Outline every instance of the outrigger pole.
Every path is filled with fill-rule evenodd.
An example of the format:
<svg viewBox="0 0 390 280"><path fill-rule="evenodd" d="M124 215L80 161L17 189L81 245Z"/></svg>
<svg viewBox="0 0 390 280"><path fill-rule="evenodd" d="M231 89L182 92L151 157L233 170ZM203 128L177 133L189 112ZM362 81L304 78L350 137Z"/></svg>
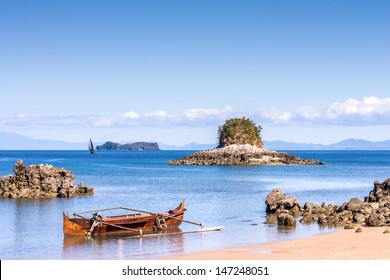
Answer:
<svg viewBox="0 0 390 280"><path fill-rule="evenodd" d="M123 207L112 207L114 208L109 208L97 210L92 210L83 212L79 212L79 213L74 212L73 215L77 215L91 213L101 212L104 211L117 210L119 209L132 211L135 212L150 214L157 214L159 213L155 213L147 211L135 209Z"/></svg>
<svg viewBox="0 0 390 280"><path fill-rule="evenodd" d="M204 228L197 230L193 230L181 232L177 232L159 233L147 234L134 236L126 237L129 239L138 238L142 238L158 236L171 235L185 234L192 233L199 233L215 231L219 231L224 227L222 226L215 226L217 227Z"/></svg>
<svg viewBox="0 0 390 280"><path fill-rule="evenodd" d="M202 223L195 222L187 220L181 219L174 217L168 216L169 218L182 221L188 223L200 226L203 230L204 227L204 224Z"/></svg>

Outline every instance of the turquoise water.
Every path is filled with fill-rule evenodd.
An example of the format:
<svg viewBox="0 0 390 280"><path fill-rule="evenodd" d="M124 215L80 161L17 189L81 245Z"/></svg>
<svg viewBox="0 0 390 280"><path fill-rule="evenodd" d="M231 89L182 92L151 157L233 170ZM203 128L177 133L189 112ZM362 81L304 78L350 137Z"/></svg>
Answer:
<svg viewBox="0 0 390 280"><path fill-rule="evenodd" d="M0 176L13 174L13 165L17 159L22 159L26 165L44 163L71 170L77 177L74 181L95 187L95 196L66 199L36 199L32 200L12 199L0 199L1 232L0 237L0 259L152 259L179 254L263 243L322 234L334 230L321 228L317 225L299 225L293 230L280 230L277 226L264 224L266 218L264 201L267 195L273 188L280 187L289 195L295 195L303 205L306 202L341 204L353 197L364 198L372 188L375 180L381 181L390 176L390 151L295 151L291 152L303 158L312 158L327 162L322 166L268 166L246 167L198 166L166 166L167 161L187 155L191 151L99 151L94 156L85 151L0 151ZM110 238L94 238L88 241L84 238L64 239L62 231L62 213L123 206L156 212L165 211L177 206L182 199L186 199L186 219L204 223L206 227L225 226L221 232L181 234L135 239L122 237ZM198 228L195 225L183 224L180 229L187 232Z"/></svg>

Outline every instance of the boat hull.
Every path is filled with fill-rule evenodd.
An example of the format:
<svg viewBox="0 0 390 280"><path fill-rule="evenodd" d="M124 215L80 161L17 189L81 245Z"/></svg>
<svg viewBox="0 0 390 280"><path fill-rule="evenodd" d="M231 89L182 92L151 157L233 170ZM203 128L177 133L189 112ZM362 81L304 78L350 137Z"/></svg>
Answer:
<svg viewBox="0 0 390 280"><path fill-rule="evenodd" d="M94 236L116 234L139 235L144 233L147 234L158 232L163 228L173 228L178 227L181 225L185 210L183 201L175 210L173 213L149 213L151 214L138 213L115 216L103 217L100 223L90 234ZM67 214L63 213L63 228L64 236L85 236L94 222L93 218L88 218L80 217L70 218ZM162 218L163 217L164 223L162 226L158 220Z"/></svg>

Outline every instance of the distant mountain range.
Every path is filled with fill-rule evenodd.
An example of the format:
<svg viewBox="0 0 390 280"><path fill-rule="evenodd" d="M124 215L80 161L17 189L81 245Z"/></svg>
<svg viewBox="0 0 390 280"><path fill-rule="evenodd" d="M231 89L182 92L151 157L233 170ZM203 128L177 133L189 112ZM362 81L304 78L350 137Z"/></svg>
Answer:
<svg viewBox="0 0 390 280"><path fill-rule="evenodd" d="M348 139L343 141L329 145L305 143L297 143L281 141L263 141L265 147L269 150L390 150L390 140L381 141L375 142L358 139ZM0 150L88 150L88 139L83 143L78 143L53 140L43 140L27 137L14 133L0 132ZM204 150L216 148L217 143L211 144L205 144L191 143L181 146L176 146L158 142L158 144L161 150ZM124 143L129 143L132 141L128 141ZM94 143L97 145L102 143Z"/></svg>
<svg viewBox="0 0 390 280"><path fill-rule="evenodd" d="M263 141L266 149L271 150L390 150L390 140L375 142L358 139L348 139L337 143L326 145L322 144L302 143L287 142L278 140L272 141ZM159 143L161 150L204 150L211 149L215 148L218 144L204 144L190 143L186 145L182 146L175 146Z"/></svg>
<svg viewBox="0 0 390 280"><path fill-rule="evenodd" d="M77 150L88 149L88 143L89 139L84 143L76 143L63 141L51 140L41 140L27 137L14 133L0 132L0 150Z"/></svg>
<svg viewBox="0 0 390 280"><path fill-rule="evenodd" d="M193 142L190 143L185 145L179 146L170 145L162 143L159 143L160 149L163 150L206 150L215 148L218 144L200 144Z"/></svg>
<svg viewBox="0 0 390 280"><path fill-rule="evenodd" d="M302 143L298 143L279 141L264 141L264 145L267 149L272 150L390 150L390 140L380 141L376 142L368 141L360 139L353 139L351 138L337 143L326 145L320 144Z"/></svg>

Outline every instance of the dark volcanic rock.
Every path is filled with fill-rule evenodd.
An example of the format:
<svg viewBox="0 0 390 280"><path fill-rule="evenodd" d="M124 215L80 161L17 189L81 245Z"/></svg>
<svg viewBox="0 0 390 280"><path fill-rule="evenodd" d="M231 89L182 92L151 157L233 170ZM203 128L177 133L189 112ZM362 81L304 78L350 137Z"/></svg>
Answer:
<svg viewBox="0 0 390 280"><path fill-rule="evenodd" d="M370 192L368 196L365 197L365 201L368 202L379 202L383 199L389 197L390 197L390 178L388 178L382 183L378 182L380 181L375 181L374 184L374 189Z"/></svg>
<svg viewBox="0 0 390 280"><path fill-rule="evenodd" d="M298 216L301 214L302 210L300 203L297 198L292 196L286 197L286 195L281 189L277 188L277 189L272 190L270 194L267 196L266 200L267 210L266 208L267 213L276 213L278 210L279 212L284 210L290 214L294 216Z"/></svg>
<svg viewBox="0 0 390 280"><path fill-rule="evenodd" d="M354 226L349 224L350 225L347 225L343 228L346 229L355 229L355 227Z"/></svg>
<svg viewBox="0 0 390 280"><path fill-rule="evenodd" d="M363 201L357 198L353 198L345 205L346 210L349 210L353 212L357 212L362 209L363 205Z"/></svg>
<svg viewBox="0 0 390 280"><path fill-rule="evenodd" d="M48 198L61 197L66 198L84 195L93 195L94 190L93 187L86 187L80 182L76 188L74 186L74 180L75 176L70 171L63 168L55 168L51 165L31 165L26 167L22 161L18 160L14 166L15 175L8 175L0 178L0 198Z"/></svg>
<svg viewBox="0 0 390 280"><path fill-rule="evenodd" d="M319 218L317 215L312 214L308 213L309 214L304 214L303 218L299 221L301 222L299 223L308 224L315 222L318 222Z"/></svg>
<svg viewBox="0 0 390 280"><path fill-rule="evenodd" d="M266 198L267 213L285 214L289 214L293 216L302 215L300 222L306 224L316 222L323 226L336 227L345 226L350 229L351 224L357 224L376 227L381 226L386 226L390 225L390 177L382 183L378 181L374 181L374 189L365 198L364 202L357 198L353 198L339 206L335 205L317 204L306 202L303 208L301 208L298 200L294 197L286 197L286 194L280 189L275 189L270 192Z"/></svg>
<svg viewBox="0 0 390 280"><path fill-rule="evenodd" d="M278 202L284 199L286 196L285 192L280 189L281 188L277 188L275 189L274 189L267 195L265 203L266 203L267 207L266 211L268 212L266 213L275 213L278 208Z"/></svg>
<svg viewBox="0 0 390 280"><path fill-rule="evenodd" d="M234 144L226 147L203 151L192 154L181 159L176 159L168 162L169 165L316 165L320 165L325 163L316 160L308 159L303 160L297 156L289 154L283 152L269 151L268 150L247 144L243 145L236 145Z"/></svg>
<svg viewBox="0 0 390 280"><path fill-rule="evenodd" d="M281 214L277 216L278 225L287 226L296 226L296 220L292 215L285 213L281 213Z"/></svg>
<svg viewBox="0 0 390 280"><path fill-rule="evenodd" d="M379 213L373 213L367 218L366 223L367 226L377 227L384 226L386 223L386 219L383 214Z"/></svg>

